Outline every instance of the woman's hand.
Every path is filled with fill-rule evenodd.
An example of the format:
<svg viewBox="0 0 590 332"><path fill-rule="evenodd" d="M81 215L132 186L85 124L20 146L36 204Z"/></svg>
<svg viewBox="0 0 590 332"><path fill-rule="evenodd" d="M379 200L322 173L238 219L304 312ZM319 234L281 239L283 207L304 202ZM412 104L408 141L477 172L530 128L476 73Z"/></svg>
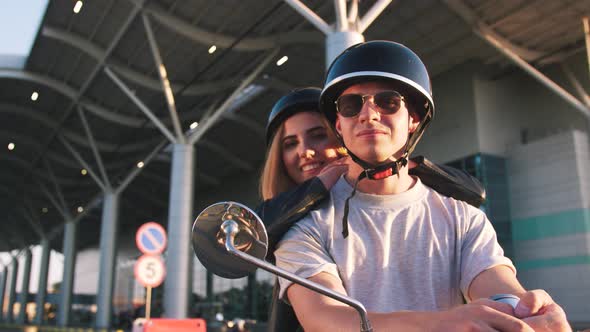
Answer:
<svg viewBox="0 0 590 332"><path fill-rule="evenodd" d="M324 186L328 190L330 190L340 177L343 174L348 170L348 163L351 157L344 157L333 161L325 166L320 172L317 177L321 180Z"/></svg>

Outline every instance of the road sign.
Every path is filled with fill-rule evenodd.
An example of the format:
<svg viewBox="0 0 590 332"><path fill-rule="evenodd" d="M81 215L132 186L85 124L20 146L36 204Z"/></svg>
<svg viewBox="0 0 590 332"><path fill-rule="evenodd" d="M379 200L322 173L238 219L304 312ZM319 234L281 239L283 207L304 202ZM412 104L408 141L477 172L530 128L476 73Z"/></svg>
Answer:
<svg viewBox="0 0 590 332"><path fill-rule="evenodd" d="M138 248L142 253L155 255L160 254L163 252L167 244L167 237L166 232L162 226L157 223L153 222L149 222L142 225L138 230L136 234L136 244Z"/></svg>
<svg viewBox="0 0 590 332"><path fill-rule="evenodd" d="M146 287L158 287L163 281L165 277L166 272L164 264L159 256L147 255L143 255L136 261L134 269L134 273L136 278L140 283Z"/></svg>

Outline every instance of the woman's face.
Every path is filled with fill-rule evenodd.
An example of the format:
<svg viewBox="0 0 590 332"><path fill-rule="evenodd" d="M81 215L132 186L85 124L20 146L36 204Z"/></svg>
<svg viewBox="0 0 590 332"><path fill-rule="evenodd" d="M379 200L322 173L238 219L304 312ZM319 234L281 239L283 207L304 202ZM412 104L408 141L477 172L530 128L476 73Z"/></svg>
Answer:
<svg viewBox="0 0 590 332"><path fill-rule="evenodd" d="M296 184L300 184L309 179L318 175L325 165L338 158L337 149L340 145L335 136L326 128L324 123L320 114L315 112L303 112L293 115L284 122L283 136L281 142L282 160L288 175Z"/></svg>

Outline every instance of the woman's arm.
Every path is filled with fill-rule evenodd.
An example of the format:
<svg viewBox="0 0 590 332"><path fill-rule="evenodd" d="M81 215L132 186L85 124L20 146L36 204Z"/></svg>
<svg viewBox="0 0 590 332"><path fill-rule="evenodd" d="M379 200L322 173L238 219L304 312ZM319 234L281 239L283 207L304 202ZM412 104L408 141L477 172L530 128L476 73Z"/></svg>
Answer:
<svg viewBox="0 0 590 332"><path fill-rule="evenodd" d="M410 159L410 167L409 174L419 177L422 182L436 191L441 194L450 197L466 202L473 206L478 207L485 202L486 198L485 188L477 179L465 171L448 166L435 164L422 156L417 156Z"/></svg>
<svg viewBox="0 0 590 332"><path fill-rule="evenodd" d="M272 199L265 201L256 208L256 212L262 220L266 226L269 240L269 246L267 254L267 259L274 259L273 255L276 245L293 224L304 216L321 201L328 196L329 192L325 187L319 178L312 178L293 189L282 193Z"/></svg>

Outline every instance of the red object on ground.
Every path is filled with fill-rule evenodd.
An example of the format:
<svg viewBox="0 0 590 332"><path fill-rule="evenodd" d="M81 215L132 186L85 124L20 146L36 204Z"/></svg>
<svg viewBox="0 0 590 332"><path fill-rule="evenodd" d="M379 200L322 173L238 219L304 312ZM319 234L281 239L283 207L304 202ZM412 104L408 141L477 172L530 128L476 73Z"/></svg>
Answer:
<svg viewBox="0 0 590 332"><path fill-rule="evenodd" d="M151 319L144 324L144 332L167 332L171 331L176 332L206 332L206 323L204 319L177 319L155 318L156 319Z"/></svg>

